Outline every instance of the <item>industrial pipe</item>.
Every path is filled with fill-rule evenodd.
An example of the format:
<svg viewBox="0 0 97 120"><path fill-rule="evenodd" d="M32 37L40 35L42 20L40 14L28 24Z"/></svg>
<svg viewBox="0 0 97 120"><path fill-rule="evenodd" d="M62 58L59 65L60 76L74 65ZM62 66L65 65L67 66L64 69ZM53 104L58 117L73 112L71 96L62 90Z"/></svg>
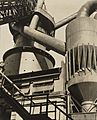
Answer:
<svg viewBox="0 0 97 120"><path fill-rule="evenodd" d="M88 17L94 12L97 10L97 0L91 0L93 1L89 1L84 5L82 6L78 13L77 17Z"/></svg>
<svg viewBox="0 0 97 120"><path fill-rule="evenodd" d="M44 46L45 46L50 49L53 50L58 53L62 55L65 55L65 43L59 40L45 34L33 29L26 26L24 28L24 32L23 30L24 34L28 35L32 40L34 38L35 41L43 45Z"/></svg>
<svg viewBox="0 0 97 120"><path fill-rule="evenodd" d="M36 29L38 25L39 20L39 16L38 15L34 15L30 24L30 28L31 27L34 29ZM42 8L44 1L45 0L38 0L36 7L37 8Z"/></svg>
<svg viewBox="0 0 97 120"><path fill-rule="evenodd" d="M65 25L72 21L72 20L76 18L78 13L77 12L71 15L66 18L64 18L64 19L60 21L55 24L55 30L56 30Z"/></svg>
<svg viewBox="0 0 97 120"><path fill-rule="evenodd" d="M37 30L39 27L40 29L41 32L42 30L41 26L40 28L39 25L40 19L39 15L35 14L32 18L31 22L30 23L29 28L32 28ZM45 58L46 57L41 56L41 58L39 54L34 53L35 56L37 60L42 68L43 69L44 69L43 66L43 64L40 64L43 62L46 69L48 68L47 65ZM36 9L41 8L42 9L44 1L45 0L38 0L37 2ZM32 41L34 47L34 43L36 42ZM40 49L44 48L40 46ZM38 46L40 45L39 43ZM44 30L44 32L45 32L45 31ZM44 49L45 51L45 48Z"/></svg>

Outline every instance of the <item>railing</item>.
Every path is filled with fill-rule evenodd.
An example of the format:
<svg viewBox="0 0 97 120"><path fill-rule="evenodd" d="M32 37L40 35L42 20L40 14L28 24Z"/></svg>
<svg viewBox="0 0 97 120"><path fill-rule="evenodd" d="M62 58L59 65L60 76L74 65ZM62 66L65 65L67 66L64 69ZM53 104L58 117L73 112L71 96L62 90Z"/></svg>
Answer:
<svg viewBox="0 0 97 120"><path fill-rule="evenodd" d="M4 78L2 81L1 87L5 89L4 86L5 81L9 83L11 85L12 85L13 88L19 92L19 94L23 97L22 101L23 99L25 102L25 98L27 101L30 101L29 105L28 105L30 109L29 112L30 114L34 114L34 112L32 112L32 108L35 109L33 108L39 107L39 113L37 114L46 114L47 118L49 113L53 113L54 115L54 119L52 120L57 120L57 109L59 112L59 117L61 112L63 115L64 116L70 119L71 120L73 120L70 115L69 115L66 113L57 105L58 101L51 101L49 98L49 94L46 93L44 94L46 99L46 102L38 103L34 103L33 101L33 97L37 96L36 97L39 95L33 95L35 96L31 95L27 96L23 93L21 91L17 86L17 85L12 82L6 75L3 75L5 74L0 71L1 76ZM49 110L49 105L52 105L54 108L54 110ZM46 109L44 111L43 107L44 105ZM13 94L12 97L14 97Z"/></svg>
<svg viewBox="0 0 97 120"><path fill-rule="evenodd" d="M48 115L48 109L49 103L53 105L55 108L55 120L56 120L56 111L57 109L65 116L71 120L73 120L70 115L69 115L66 113L56 105L56 101L54 104L53 102L49 100L49 94L47 94L47 99L46 112L47 117Z"/></svg>
<svg viewBox="0 0 97 120"><path fill-rule="evenodd" d="M4 86L5 81L8 82L10 85L12 85L12 88L15 88L13 89L13 92L12 92L13 94L11 94L12 97L14 97L13 93L14 94L14 90L15 92L17 91L22 96L24 100L26 98L28 101L31 101L30 104L31 104L30 106L30 111L31 111L31 106L32 104L36 104L32 101L32 97L26 96L24 93L21 92L21 90L17 86L16 84L13 83L5 74L0 71L0 74L2 76L1 86L0 87L6 90L7 92L11 93ZM15 90L17 90L15 91Z"/></svg>
<svg viewBox="0 0 97 120"><path fill-rule="evenodd" d="M5 74L0 71L0 73L2 76L3 77L4 77L6 81L12 85L20 94L21 95L24 97L27 97L29 99L27 96L25 96L17 86L17 85L12 82L6 75L3 75ZM1 87L3 87L3 83L4 83L2 79Z"/></svg>

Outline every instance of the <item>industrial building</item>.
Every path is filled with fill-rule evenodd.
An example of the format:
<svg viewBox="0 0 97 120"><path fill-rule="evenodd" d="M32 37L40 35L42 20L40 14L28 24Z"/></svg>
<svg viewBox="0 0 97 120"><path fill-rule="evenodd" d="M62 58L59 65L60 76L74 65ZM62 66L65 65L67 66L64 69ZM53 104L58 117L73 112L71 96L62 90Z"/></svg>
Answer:
<svg viewBox="0 0 97 120"><path fill-rule="evenodd" d="M54 19L46 9L46 5L44 0L0 0L0 25L8 24L10 33L13 37L14 46L5 52L3 56L3 61L0 62L0 120L97 120L97 72L97 24L97 0L92 0L85 3L78 11L62 20L56 23ZM62 41L59 39L55 38L55 31L64 26L66 25L65 35L66 37L66 41ZM65 61L61 61L61 66L56 68L55 62L55 58L50 53L51 50L63 56L64 60Z"/></svg>

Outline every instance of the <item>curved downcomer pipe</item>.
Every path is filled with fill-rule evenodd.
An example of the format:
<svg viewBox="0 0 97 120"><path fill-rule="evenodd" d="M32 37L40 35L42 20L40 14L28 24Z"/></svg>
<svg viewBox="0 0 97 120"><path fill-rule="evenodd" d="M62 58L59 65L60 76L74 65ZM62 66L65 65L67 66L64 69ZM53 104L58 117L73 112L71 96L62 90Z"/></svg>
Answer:
<svg viewBox="0 0 97 120"><path fill-rule="evenodd" d="M73 20L77 17L78 12L75 13L71 15L66 18L64 18L64 19L60 21L55 24L55 30L56 30L62 27L67 24Z"/></svg>
<svg viewBox="0 0 97 120"><path fill-rule="evenodd" d="M91 15L97 8L97 0L92 0L94 1L89 1L84 5L83 5L79 11L80 12L77 12L66 18L62 20L55 24L55 30L65 25L70 22L77 17L82 17L87 16L87 17Z"/></svg>
<svg viewBox="0 0 97 120"><path fill-rule="evenodd" d="M82 6L78 13L77 17L88 17L94 12L97 10L97 0L91 0L93 1L89 1L84 5Z"/></svg>

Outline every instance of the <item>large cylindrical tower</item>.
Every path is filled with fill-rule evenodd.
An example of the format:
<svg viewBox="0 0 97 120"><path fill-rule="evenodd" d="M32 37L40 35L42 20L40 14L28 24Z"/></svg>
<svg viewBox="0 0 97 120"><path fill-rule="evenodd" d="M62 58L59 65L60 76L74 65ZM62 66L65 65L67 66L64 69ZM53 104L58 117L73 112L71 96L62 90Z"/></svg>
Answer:
<svg viewBox="0 0 97 120"><path fill-rule="evenodd" d="M54 59L51 55L46 52L46 47L44 47L41 45L35 42L33 42L34 40L26 36L23 36L19 31L19 29L24 29L22 28L26 25L43 33L54 37L54 20L45 10L41 8L43 5L43 0L39 1L35 0L36 10L32 10L32 14L28 17L19 21L13 22L10 23L9 27L11 32L13 36L14 43L14 47L6 52L3 57L4 63L5 63L4 68L4 74L9 77L14 77L13 82L15 79L14 75L15 76L19 76L18 77L18 81L22 80L19 77L22 73L24 75L33 74L33 72L36 72L40 71L40 72L51 69L53 68L55 64L55 60ZM25 94L31 95L33 94L37 94L39 95L41 93L46 92L48 93L54 90L54 80L51 78L50 77L47 81L46 78L42 80L37 82L37 80L33 82L28 82L28 84L21 84L23 83L16 84L19 88L23 90L22 88L25 86L26 86L25 90L22 92ZM12 86L9 86L6 81L5 84L5 88L9 89L7 90L11 92L12 92L12 88ZM9 117L8 120L10 119L11 111L8 113ZM28 0L29 3L32 0ZM15 91L12 93L16 93L16 91ZM32 2L30 3L33 3L32 5L35 3ZM34 9L34 6L31 7ZM16 26L17 30L15 28ZM38 9L39 6L39 11ZM3 120L3 118L1 119ZM37 6L36 4L37 3ZM3 115L4 117L4 114Z"/></svg>
<svg viewBox="0 0 97 120"><path fill-rule="evenodd" d="M96 112L95 101L97 97L97 20L96 20L93 18L89 17L97 8L97 1L95 0L96 1L91 1L84 5L78 13L78 15L76 19L69 23L66 29L66 45L67 53L68 73L68 77L69 83L68 81L69 86L69 90L74 101L74 98L80 105L81 103L82 108L78 107L80 111L85 112ZM78 106L78 105L76 102L75 104Z"/></svg>

